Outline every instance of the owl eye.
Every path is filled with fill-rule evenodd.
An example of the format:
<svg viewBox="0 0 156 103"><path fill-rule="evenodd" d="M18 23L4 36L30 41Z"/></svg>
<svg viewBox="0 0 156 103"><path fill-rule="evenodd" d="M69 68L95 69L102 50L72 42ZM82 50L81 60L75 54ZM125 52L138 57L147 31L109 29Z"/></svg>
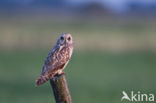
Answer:
<svg viewBox="0 0 156 103"><path fill-rule="evenodd" d="M68 41L72 40L71 39L71 37L68 37Z"/></svg>
<svg viewBox="0 0 156 103"><path fill-rule="evenodd" d="M59 38L63 41L64 39L64 37Z"/></svg>

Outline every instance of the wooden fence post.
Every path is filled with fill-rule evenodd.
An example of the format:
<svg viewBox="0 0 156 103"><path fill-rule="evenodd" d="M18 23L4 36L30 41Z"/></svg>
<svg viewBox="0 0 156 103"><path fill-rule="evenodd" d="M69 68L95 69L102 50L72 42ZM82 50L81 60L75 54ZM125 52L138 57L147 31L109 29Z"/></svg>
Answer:
<svg viewBox="0 0 156 103"><path fill-rule="evenodd" d="M65 74L60 74L62 75L56 75L51 79L50 80L51 87L52 87L56 102L57 103L72 103L72 102L69 90L68 91L68 87L66 79Z"/></svg>

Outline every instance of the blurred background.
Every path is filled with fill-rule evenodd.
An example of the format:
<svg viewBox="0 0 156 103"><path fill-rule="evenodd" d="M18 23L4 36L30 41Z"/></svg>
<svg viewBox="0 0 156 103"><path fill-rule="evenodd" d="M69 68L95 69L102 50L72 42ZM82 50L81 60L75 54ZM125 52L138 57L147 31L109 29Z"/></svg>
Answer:
<svg viewBox="0 0 156 103"><path fill-rule="evenodd" d="M0 0L0 103L44 103L42 102L51 103L56 103L49 82L39 87L35 87L35 79L39 76L45 59L48 53L55 43L60 34L63 32L72 34L74 41L74 52L71 60L65 70L70 92L72 97L73 103L121 103L122 92L123 90L129 93L133 90L135 92L139 91L142 93L156 93L156 25L156 0Z"/></svg>

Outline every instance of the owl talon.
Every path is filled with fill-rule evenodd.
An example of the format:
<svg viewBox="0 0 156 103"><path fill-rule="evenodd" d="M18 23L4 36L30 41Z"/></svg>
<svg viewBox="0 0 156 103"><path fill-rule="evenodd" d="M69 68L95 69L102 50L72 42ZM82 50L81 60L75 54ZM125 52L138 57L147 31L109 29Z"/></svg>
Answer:
<svg viewBox="0 0 156 103"><path fill-rule="evenodd" d="M57 77L65 74L65 72L60 72L62 73L57 73L55 76Z"/></svg>
<svg viewBox="0 0 156 103"><path fill-rule="evenodd" d="M63 72L59 75L64 75L66 73L64 72Z"/></svg>

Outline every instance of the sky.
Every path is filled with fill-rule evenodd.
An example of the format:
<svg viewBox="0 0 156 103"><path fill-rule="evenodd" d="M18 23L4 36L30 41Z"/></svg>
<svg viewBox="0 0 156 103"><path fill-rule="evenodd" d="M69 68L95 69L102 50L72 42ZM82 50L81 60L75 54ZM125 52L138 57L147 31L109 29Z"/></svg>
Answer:
<svg viewBox="0 0 156 103"><path fill-rule="evenodd" d="M69 4L69 2L73 4L71 5L81 5L86 3L86 4L90 2L97 2L101 4L115 12L123 12L128 10L127 4L126 6L125 4L129 2L134 2L141 3L145 5L152 4L156 4L156 0L61 0L63 1L67 1ZM30 4L34 1L36 0L5 0L8 1L10 3L16 2L21 4L24 5ZM49 1L51 0L47 0L47 2Z"/></svg>

